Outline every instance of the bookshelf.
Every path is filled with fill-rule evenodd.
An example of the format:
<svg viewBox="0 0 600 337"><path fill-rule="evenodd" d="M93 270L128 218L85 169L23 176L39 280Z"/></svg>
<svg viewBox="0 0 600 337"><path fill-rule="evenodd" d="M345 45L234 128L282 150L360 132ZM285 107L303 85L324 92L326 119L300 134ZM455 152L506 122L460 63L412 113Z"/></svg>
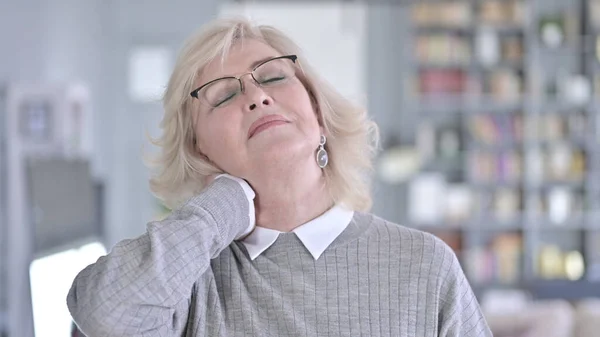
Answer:
<svg viewBox="0 0 600 337"><path fill-rule="evenodd" d="M424 160L423 174L435 173L444 177L446 209L435 224L423 222L408 215L405 223L437 234L455 250L470 281L477 293L493 288L518 288L529 290L534 296L547 297L550 289L561 289L555 297L600 296L600 116L600 0L547 2L543 0L438 0L418 2L410 6L413 43L411 85L405 94L409 109L418 117L414 140Z"/></svg>

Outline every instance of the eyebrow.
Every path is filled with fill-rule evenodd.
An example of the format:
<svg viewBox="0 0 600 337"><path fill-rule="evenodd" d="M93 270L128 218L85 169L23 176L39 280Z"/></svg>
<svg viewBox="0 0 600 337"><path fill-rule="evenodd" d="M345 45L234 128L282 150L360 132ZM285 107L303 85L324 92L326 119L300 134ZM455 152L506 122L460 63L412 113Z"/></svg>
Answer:
<svg viewBox="0 0 600 337"><path fill-rule="evenodd" d="M270 56L263 58L253 62L250 66L250 69L253 70L257 67L263 63L272 59L275 58L280 57L278 56ZM232 75L228 75L230 76L224 75L226 76L222 76L209 81L203 84L201 87L209 83L218 79L230 77L234 76Z"/></svg>
<svg viewBox="0 0 600 337"><path fill-rule="evenodd" d="M269 56L264 58L263 58L252 63L251 65L251 69L253 70L258 66L267 61L274 58L279 57L277 56Z"/></svg>

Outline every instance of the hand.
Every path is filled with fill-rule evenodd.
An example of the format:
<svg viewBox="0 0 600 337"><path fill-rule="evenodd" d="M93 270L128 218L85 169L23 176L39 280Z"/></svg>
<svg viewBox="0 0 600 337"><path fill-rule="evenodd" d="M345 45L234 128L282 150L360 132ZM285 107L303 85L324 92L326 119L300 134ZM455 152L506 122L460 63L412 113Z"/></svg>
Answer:
<svg viewBox="0 0 600 337"><path fill-rule="evenodd" d="M210 185L215 179L220 176L225 176L221 179L232 179L240 183L248 200L254 207L250 207L250 212L249 216L251 217L249 227L234 240L242 240L252 233L254 231L256 223L256 213L258 210L258 204L256 198L257 196L255 192L249 182L241 178L222 173L217 174L212 174L206 177L205 182Z"/></svg>

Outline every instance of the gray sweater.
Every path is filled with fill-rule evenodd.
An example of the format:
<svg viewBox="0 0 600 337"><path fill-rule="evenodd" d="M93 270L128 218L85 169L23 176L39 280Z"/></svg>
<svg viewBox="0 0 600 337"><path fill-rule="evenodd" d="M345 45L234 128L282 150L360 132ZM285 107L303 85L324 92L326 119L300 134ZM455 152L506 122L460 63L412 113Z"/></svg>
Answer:
<svg viewBox="0 0 600 337"><path fill-rule="evenodd" d="M370 214L357 212L348 226L316 261L293 233L280 234L275 243L253 261L249 259L244 245L234 239L246 230L249 222L248 201L240 185L230 179L218 179L206 189L162 221L150 223L145 234L135 239L120 242L105 256L79 273L67 297L68 307L77 325L88 337L134 336L492 336L489 329L455 255L447 245L432 235L390 223Z"/></svg>

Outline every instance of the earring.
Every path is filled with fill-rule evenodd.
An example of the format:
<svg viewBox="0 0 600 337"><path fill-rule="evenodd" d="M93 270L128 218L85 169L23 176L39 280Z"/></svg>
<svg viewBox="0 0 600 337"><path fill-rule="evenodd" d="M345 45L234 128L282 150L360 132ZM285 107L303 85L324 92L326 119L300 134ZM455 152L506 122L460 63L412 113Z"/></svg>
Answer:
<svg viewBox="0 0 600 337"><path fill-rule="evenodd" d="M324 147L326 143L326 137L323 135L321 135L319 144L319 148L316 154L316 161L319 167L322 168L326 167L328 163L328 154Z"/></svg>

